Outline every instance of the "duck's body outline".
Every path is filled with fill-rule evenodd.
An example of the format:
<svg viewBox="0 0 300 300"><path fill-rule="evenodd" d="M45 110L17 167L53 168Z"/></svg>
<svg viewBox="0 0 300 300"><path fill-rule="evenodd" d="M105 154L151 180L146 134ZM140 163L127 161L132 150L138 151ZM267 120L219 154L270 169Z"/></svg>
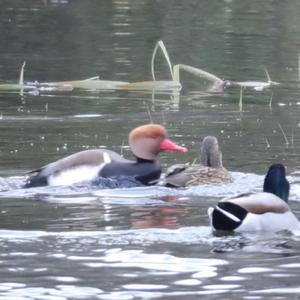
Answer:
<svg viewBox="0 0 300 300"><path fill-rule="evenodd" d="M289 184L285 177L285 172L284 167L280 164L274 164L269 169L264 182L264 191L257 193L247 193L238 195L234 197L221 199L216 206L208 208L208 213L211 227L215 230L220 231L269 231L292 230L300 229L300 224L297 218L290 209L288 204Z"/></svg>
<svg viewBox="0 0 300 300"><path fill-rule="evenodd" d="M26 187L30 187L52 185L66 185L76 183L78 182L91 180L97 176L105 164L111 163L115 161L126 162L131 162L124 158L117 153L113 151L105 149L90 149L78 152L50 163L40 168L27 172L31 177L29 178L30 182L27 182ZM76 176L78 180L75 179Z"/></svg>
<svg viewBox="0 0 300 300"><path fill-rule="evenodd" d="M203 140L201 145L200 154L200 164L195 164L191 165L187 164L176 164L168 168L165 175L165 185L172 187L186 187L195 185L206 184L220 184L229 183L233 181L232 177L228 171L223 167L221 150L220 150L217 138L213 136L206 136Z"/></svg>
<svg viewBox="0 0 300 300"><path fill-rule="evenodd" d="M166 137L166 129L160 125L154 124L148 124L136 128L132 130L129 136L129 143L136 160L132 161L124 158L114 151L103 149L97 149L85 150L66 157L29 172L30 176L27 180L25 187L33 187L49 185L60 185L77 183L83 181L96 179L98 176L105 177L131 176L138 180L143 184L152 184L160 177L161 171L160 163L156 158L160 151L167 151L186 152L187 148L176 145Z"/></svg>

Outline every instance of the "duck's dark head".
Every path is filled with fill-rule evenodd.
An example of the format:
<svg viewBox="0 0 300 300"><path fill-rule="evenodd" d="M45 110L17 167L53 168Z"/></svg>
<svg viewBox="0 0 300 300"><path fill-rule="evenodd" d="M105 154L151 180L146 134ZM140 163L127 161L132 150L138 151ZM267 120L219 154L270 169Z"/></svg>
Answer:
<svg viewBox="0 0 300 300"><path fill-rule="evenodd" d="M203 140L201 144L200 155L200 163L205 166L216 168L218 168L222 167L222 154L219 148L219 146L217 138L213 136L206 136Z"/></svg>
<svg viewBox="0 0 300 300"><path fill-rule="evenodd" d="M177 145L169 139L167 138L167 134L166 130L163 126L156 124L147 124L133 129L129 135L129 143L132 151L134 155L138 158L148 160L155 160L157 155L161 151L171 151L184 153L188 150L184 147Z"/></svg>
<svg viewBox="0 0 300 300"><path fill-rule="evenodd" d="M266 192L272 193L279 197L286 202L288 202L289 192L290 186L285 176L285 169L283 165L281 164L274 164L270 166L270 167L264 181L263 191Z"/></svg>

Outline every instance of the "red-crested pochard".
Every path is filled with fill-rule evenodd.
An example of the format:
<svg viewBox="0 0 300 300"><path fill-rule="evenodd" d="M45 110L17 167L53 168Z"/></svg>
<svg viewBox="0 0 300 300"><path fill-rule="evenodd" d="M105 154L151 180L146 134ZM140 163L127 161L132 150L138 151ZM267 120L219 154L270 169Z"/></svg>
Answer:
<svg viewBox="0 0 300 300"><path fill-rule="evenodd" d="M49 185L68 185L79 182L97 179L99 177L104 177L108 178L122 176L131 176L143 184L147 185L154 184L159 178L161 174L161 169L160 164L157 158L158 153L162 151L171 151L184 153L188 150L184 147L177 145L167 138L167 134L166 130L163 126L155 124L147 124L133 129L129 135L129 144L136 159L135 161L127 160L115 152L104 149L87 150L76 153L29 172L30 176L26 181L25 188Z"/></svg>

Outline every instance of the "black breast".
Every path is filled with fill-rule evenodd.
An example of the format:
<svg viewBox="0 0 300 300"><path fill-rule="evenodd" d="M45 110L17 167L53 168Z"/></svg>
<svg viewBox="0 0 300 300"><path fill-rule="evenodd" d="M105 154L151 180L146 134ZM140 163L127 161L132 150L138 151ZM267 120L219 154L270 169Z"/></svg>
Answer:
<svg viewBox="0 0 300 300"><path fill-rule="evenodd" d="M99 176L104 177L132 176L137 180L141 182L142 184L147 185L155 184L160 177L161 173L161 169L160 165L158 161L146 160L140 160L140 159L135 162L131 162L127 163L121 162L113 162L108 164L103 167L99 173Z"/></svg>

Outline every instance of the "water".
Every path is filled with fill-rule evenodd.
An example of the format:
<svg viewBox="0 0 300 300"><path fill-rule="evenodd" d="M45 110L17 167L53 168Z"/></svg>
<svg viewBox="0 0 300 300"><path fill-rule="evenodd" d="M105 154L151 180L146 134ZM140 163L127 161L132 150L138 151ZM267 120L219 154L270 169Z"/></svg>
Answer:
<svg viewBox="0 0 300 300"><path fill-rule="evenodd" d="M99 75L101 79L127 81L151 80L150 61L154 45L160 38L164 41L173 64L182 63L201 68L225 79L239 81L266 81L265 66L273 80L282 84L263 91L243 90L243 107L239 106L240 89L232 87L221 93L211 93L203 81L185 73L181 74L182 90L179 95L125 91L81 91L34 94L0 93L0 299L175 299L204 297L208 299L296 299L300 293L299 276L300 232L253 233L214 235L208 226L207 209L223 197L246 191L261 189L265 172L271 163L282 162L286 167L291 187L290 206L300 219L299 158L300 149L299 130L299 101L298 54L300 47L300 4L293 0L288 2L260 1L96 1L12 0L1 2L0 82L17 82L21 65L26 59L25 80L53 81L81 79ZM103 189L81 186L22 189L25 172L80 150L106 147L131 157L127 142L127 133L136 126L149 122L149 113L153 121L165 125L173 141L189 147L188 154L162 153L160 157L163 168L175 163L193 161L197 155L198 142L206 135L217 135L223 154L223 164L233 173L234 183L224 186L200 186L178 190L161 187L138 187L130 189ZM157 57L156 69L159 79L170 79L167 66L161 57Z"/></svg>

